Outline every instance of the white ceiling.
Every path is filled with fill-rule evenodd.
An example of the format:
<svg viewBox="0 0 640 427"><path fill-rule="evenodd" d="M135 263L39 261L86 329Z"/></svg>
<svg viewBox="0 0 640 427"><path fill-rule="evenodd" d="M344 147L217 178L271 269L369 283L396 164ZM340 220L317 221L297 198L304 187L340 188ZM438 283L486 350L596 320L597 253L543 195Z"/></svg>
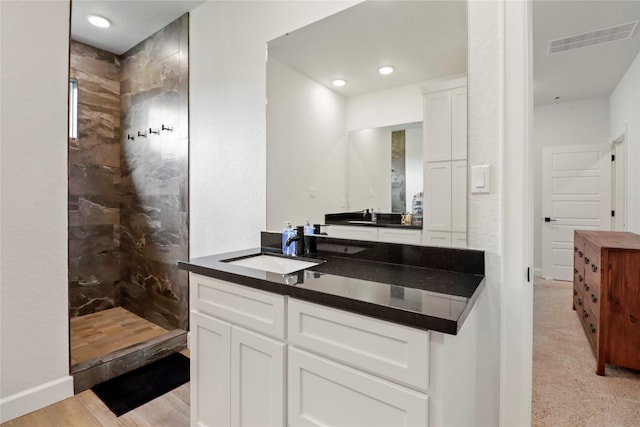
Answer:
<svg viewBox="0 0 640 427"><path fill-rule="evenodd" d="M127 51L156 32L205 1L171 0L104 0L100 1L86 0L72 0L72 12L71 39L120 55ZM87 20L88 15L100 15L110 20L112 24L111 28L104 29L93 26Z"/></svg>
<svg viewBox="0 0 640 427"><path fill-rule="evenodd" d="M271 41L268 44L268 54L316 81L347 97L420 81L452 75L466 74L466 1L367 1ZM395 73L382 77L377 70L382 65L395 66ZM336 78L346 79L347 85L341 88L334 88L331 83Z"/></svg>
<svg viewBox="0 0 640 427"><path fill-rule="evenodd" d="M560 96L560 103L585 98L609 96L640 50L640 25L631 39L581 48L551 55L547 55L548 44L549 40L629 22L640 19L640 1L631 0L587 1L583 0L563 1L546 1L536 0L533 4L533 49L534 71L534 101L536 105L552 104L556 96Z"/></svg>
<svg viewBox="0 0 640 427"><path fill-rule="evenodd" d="M350 96L440 77L466 73L466 1L367 1L269 42L269 54L309 77L346 96ZM534 100L536 105L550 104L557 95L562 102L593 97L608 97L640 50L640 27L631 39L583 48L547 56L548 41L554 39L640 19L640 0L573 0L555 1L535 0L533 5ZM118 54L122 53L205 1L171 0L72 0L72 39ZM113 25L108 29L100 29L89 24L85 18L91 14L98 14L111 20ZM382 65L393 65L397 70L389 76L378 75L377 68ZM338 77L348 81L344 88L334 88L330 82Z"/></svg>

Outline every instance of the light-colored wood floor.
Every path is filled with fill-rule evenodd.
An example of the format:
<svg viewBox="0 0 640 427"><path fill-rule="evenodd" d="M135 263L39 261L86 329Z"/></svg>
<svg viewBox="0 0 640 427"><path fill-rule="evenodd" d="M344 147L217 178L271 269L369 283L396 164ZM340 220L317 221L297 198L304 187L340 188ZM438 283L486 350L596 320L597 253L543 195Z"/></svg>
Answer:
<svg viewBox="0 0 640 427"><path fill-rule="evenodd" d="M189 427L189 400L189 382L160 397L117 418L96 395L90 389L77 395L24 416L2 424L2 427L96 427L104 426L131 427Z"/></svg>
<svg viewBox="0 0 640 427"><path fill-rule="evenodd" d="M167 330L132 313L121 307L114 308L70 319L70 343L71 365L95 358L159 336L165 334Z"/></svg>

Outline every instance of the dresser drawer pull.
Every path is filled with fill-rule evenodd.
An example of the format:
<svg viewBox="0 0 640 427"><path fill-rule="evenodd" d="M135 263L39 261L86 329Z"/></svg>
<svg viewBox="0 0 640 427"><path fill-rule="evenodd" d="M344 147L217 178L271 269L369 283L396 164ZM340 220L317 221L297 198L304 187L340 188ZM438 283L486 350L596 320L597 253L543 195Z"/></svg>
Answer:
<svg viewBox="0 0 640 427"><path fill-rule="evenodd" d="M593 294L591 294L591 298L593 303L597 303L597 301L598 301L596 296Z"/></svg>
<svg viewBox="0 0 640 427"><path fill-rule="evenodd" d="M578 254L581 259L583 256L583 252L579 251Z"/></svg>
<svg viewBox="0 0 640 427"><path fill-rule="evenodd" d="M575 288L573 291L574 296L578 294L577 290Z"/></svg>
<svg viewBox="0 0 640 427"><path fill-rule="evenodd" d="M591 268L593 272L597 272L598 268L594 263L593 265L592 263Z"/></svg>
<svg viewBox="0 0 640 427"><path fill-rule="evenodd" d="M589 286L585 281L584 288L587 292L588 290L589 292L590 288Z"/></svg>
<svg viewBox="0 0 640 427"><path fill-rule="evenodd" d="M578 250L578 248L576 247L574 247L574 252L577 252Z"/></svg>
<svg viewBox="0 0 640 427"><path fill-rule="evenodd" d="M575 267L574 270L574 274L578 274L578 271Z"/></svg>
<svg viewBox="0 0 640 427"><path fill-rule="evenodd" d="M590 259L587 257L584 258L585 264L589 264L590 263Z"/></svg>
<svg viewBox="0 0 640 427"><path fill-rule="evenodd" d="M583 303L581 299L579 297L578 300L578 305L581 306L583 305Z"/></svg>
<svg viewBox="0 0 640 427"><path fill-rule="evenodd" d="M596 331L596 329L594 325L592 324L589 325L591 333L595 333Z"/></svg>
<svg viewBox="0 0 640 427"><path fill-rule="evenodd" d="M583 281L583 277L580 275L578 276L579 282L582 282Z"/></svg>
<svg viewBox="0 0 640 427"><path fill-rule="evenodd" d="M585 319L589 317L588 312L585 310L583 310L583 316Z"/></svg>

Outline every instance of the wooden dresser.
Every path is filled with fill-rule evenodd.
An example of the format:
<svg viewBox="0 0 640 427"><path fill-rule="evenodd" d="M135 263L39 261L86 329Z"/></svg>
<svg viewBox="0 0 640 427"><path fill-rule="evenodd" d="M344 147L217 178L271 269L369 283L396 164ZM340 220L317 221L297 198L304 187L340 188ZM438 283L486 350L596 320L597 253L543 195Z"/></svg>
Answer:
<svg viewBox="0 0 640 427"><path fill-rule="evenodd" d="M640 369L640 235L625 232L583 231L576 230L574 236L574 278L573 307L579 317L597 361L596 374L604 376L606 363L634 369Z"/></svg>

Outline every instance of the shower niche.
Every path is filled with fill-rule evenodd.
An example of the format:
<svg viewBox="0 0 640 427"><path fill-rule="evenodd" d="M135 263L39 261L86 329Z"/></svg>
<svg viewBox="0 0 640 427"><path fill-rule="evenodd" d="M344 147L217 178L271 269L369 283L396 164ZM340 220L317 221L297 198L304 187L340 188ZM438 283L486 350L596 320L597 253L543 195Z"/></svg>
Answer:
<svg viewBox="0 0 640 427"><path fill-rule="evenodd" d="M76 392L185 348L188 325L188 275L177 268L177 260L189 258L188 183L188 13L119 55L97 48L72 38L70 52L70 78L77 83L77 137L69 137L69 278L70 366Z"/></svg>

